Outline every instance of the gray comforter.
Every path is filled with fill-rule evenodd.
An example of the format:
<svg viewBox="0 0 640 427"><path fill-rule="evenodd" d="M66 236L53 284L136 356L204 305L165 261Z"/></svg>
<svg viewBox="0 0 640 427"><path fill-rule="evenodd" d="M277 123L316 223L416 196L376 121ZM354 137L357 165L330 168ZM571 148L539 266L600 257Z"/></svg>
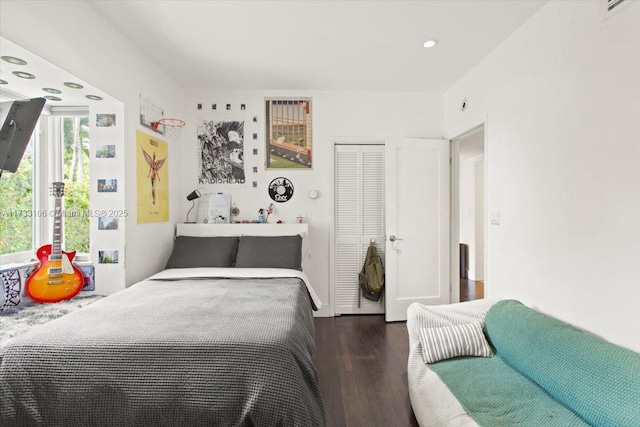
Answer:
<svg viewBox="0 0 640 427"><path fill-rule="evenodd" d="M171 281L147 280L84 308L43 325L9 341L0 351L0 426L88 426L325 426L325 415L313 361L315 347L312 308L309 295L302 281L296 278L276 279L195 279Z"/></svg>

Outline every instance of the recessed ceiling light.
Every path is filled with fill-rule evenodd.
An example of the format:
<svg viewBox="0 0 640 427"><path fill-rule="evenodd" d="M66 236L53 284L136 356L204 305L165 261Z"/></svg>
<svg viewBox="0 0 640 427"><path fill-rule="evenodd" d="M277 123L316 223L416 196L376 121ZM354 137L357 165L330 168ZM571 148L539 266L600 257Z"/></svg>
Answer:
<svg viewBox="0 0 640 427"><path fill-rule="evenodd" d="M10 56L2 56L1 59L7 62L17 65L27 65L27 62L19 58Z"/></svg>
<svg viewBox="0 0 640 427"><path fill-rule="evenodd" d="M423 47L427 48L431 48L436 46L438 43L438 41L434 39L430 39L432 40L427 40L423 45Z"/></svg>
<svg viewBox="0 0 640 427"><path fill-rule="evenodd" d="M48 93L55 94L60 94L63 93L59 90L54 88L42 88L42 90Z"/></svg>
<svg viewBox="0 0 640 427"><path fill-rule="evenodd" d="M28 73L19 71L15 71L11 74L17 75L15 76L26 79L35 79L35 75Z"/></svg>
<svg viewBox="0 0 640 427"><path fill-rule="evenodd" d="M64 85L70 88L75 89L81 89L84 87L81 85L76 83L70 82L65 82Z"/></svg>
<svg viewBox="0 0 640 427"><path fill-rule="evenodd" d="M48 100L55 101L61 101L63 100L59 97L53 96L45 96L44 98Z"/></svg>
<svg viewBox="0 0 640 427"><path fill-rule="evenodd" d="M103 99L102 97L94 95L86 95L86 99L87 98L91 100L96 100L98 101Z"/></svg>

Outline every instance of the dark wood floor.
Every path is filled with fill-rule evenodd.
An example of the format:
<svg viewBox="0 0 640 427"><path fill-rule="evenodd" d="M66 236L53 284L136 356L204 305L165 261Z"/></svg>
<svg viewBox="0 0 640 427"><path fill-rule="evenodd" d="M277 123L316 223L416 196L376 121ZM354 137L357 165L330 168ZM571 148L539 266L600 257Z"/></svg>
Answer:
<svg viewBox="0 0 640 427"><path fill-rule="evenodd" d="M315 362L326 411L328 427L376 427L414 427L418 426L410 404L407 385L408 336L405 322L385 323L383 315L349 315L329 318L315 318L316 344ZM460 302L484 298L484 282L460 278Z"/></svg>
<svg viewBox="0 0 640 427"><path fill-rule="evenodd" d="M383 315L352 315L329 318L315 318L316 344L315 362L326 411L328 427L344 426L359 427L408 427L418 426L410 405L407 383L408 336L405 322L385 323Z"/></svg>
<svg viewBox="0 0 640 427"><path fill-rule="evenodd" d="M460 302L470 301L484 298L484 285L483 281L475 281L467 279L460 278Z"/></svg>

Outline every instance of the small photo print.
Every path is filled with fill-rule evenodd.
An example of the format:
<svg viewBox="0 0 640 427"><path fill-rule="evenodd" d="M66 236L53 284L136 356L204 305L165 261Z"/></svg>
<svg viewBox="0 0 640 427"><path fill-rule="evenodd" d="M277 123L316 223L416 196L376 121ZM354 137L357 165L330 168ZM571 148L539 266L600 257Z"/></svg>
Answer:
<svg viewBox="0 0 640 427"><path fill-rule="evenodd" d="M115 145L103 145L103 146L96 150L96 158L114 158L115 156Z"/></svg>
<svg viewBox="0 0 640 427"><path fill-rule="evenodd" d="M257 133L253 133L253 139L256 140L258 139L258 135Z"/></svg>
<svg viewBox="0 0 640 427"><path fill-rule="evenodd" d="M246 108L246 105L245 104L241 104L241 105L240 109L243 110L247 109Z"/></svg>
<svg viewBox="0 0 640 427"><path fill-rule="evenodd" d="M95 291L95 269L93 265L76 265L81 272L84 278L84 283L82 291Z"/></svg>
<svg viewBox="0 0 640 427"><path fill-rule="evenodd" d="M217 110L217 104L212 104L212 110Z"/></svg>
<svg viewBox="0 0 640 427"><path fill-rule="evenodd" d="M226 104L226 110L230 111L231 109L231 104Z"/></svg>
<svg viewBox="0 0 640 427"><path fill-rule="evenodd" d="M252 185L255 189L256 188L258 187L258 183L257 181L253 181Z"/></svg>
<svg viewBox="0 0 640 427"><path fill-rule="evenodd" d="M98 179L97 191L100 192L117 192L117 179Z"/></svg>
<svg viewBox="0 0 640 427"><path fill-rule="evenodd" d="M258 122L258 118L257 116L253 116L253 122L256 123Z"/></svg>
<svg viewBox="0 0 640 427"><path fill-rule="evenodd" d="M258 171L258 167L254 166L253 169L253 173L257 173Z"/></svg>
<svg viewBox="0 0 640 427"><path fill-rule="evenodd" d="M114 217L98 217L98 229L101 230L118 230L118 219Z"/></svg>
<svg viewBox="0 0 640 427"><path fill-rule="evenodd" d="M96 126L99 127L111 127L116 125L116 114L96 114Z"/></svg>
<svg viewBox="0 0 640 427"><path fill-rule="evenodd" d="M258 154L258 149L256 148L253 149L253 154L256 155Z"/></svg>
<svg viewBox="0 0 640 427"><path fill-rule="evenodd" d="M118 262L118 250L99 250L98 253L98 262L101 264L117 264Z"/></svg>

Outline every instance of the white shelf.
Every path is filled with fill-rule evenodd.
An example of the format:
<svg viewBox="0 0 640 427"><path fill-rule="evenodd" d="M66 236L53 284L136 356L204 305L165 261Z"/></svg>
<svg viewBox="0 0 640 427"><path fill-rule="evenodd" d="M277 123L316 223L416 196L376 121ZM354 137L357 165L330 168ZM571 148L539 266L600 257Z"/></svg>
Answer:
<svg viewBox="0 0 640 427"><path fill-rule="evenodd" d="M259 224L255 223L247 224L214 224L192 223L177 223L176 236L211 237L246 236L285 236L300 235L304 238L308 232L308 224L304 223L272 224Z"/></svg>

